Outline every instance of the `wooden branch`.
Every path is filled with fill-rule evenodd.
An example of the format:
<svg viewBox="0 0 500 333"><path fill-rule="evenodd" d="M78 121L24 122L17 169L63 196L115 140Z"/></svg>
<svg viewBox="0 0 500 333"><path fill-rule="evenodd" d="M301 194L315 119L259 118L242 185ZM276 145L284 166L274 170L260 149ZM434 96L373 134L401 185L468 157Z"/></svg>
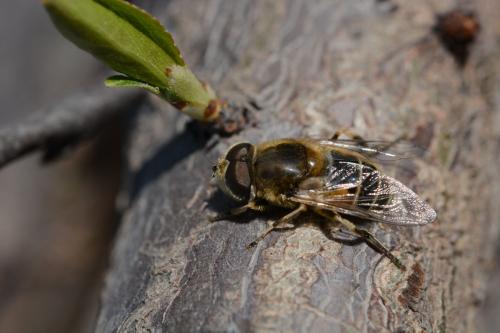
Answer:
<svg viewBox="0 0 500 333"><path fill-rule="evenodd" d="M210 150L197 128L181 126L186 118L174 112L157 112L150 104L135 119L128 150L128 182L123 194L129 197L115 248L97 325L97 332L187 331L438 332L464 332L473 330L477 304L481 298L495 241L494 222L499 219L492 193L498 174L495 152L493 107L487 93L494 89L486 83L493 76L496 59L484 48L495 39L485 30L466 67L462 71L431 32L436 12L428 5L408 1L388 6L386 1L213 0L209 1L173 0L166 6L155 4L156 14L164 15L189 63L229 100L255 99L262 109L255 114L258 125L228 139L222 139ZM328 136L341 127L351 127L366 138L391 140L404 134L428 152L396 175L435 207L440 218L432 225L416 228L374 225L372 230L410 267L405 274L364 244L349 246L330 240L315 225L303 225L294 230L273 234L250 252L244 248L264 227L265 217L248 217L242 221L207 223L208 214L227 208L232 204L210 185L211 167L229 145L242 140L258 142L272 138L305 135ZM494 0L473 2L480 12L493 5ZM484 27L498 16L486 12L482 18Z"/></svg>
<svg viewBox="0 0 500 333"><path fill-rule="evenodd" d="M94 134L106 123L118 116L127 114L127 110L136 109L143 96L142 92L127 90L115 90L103 88L74 95L61 102L53 109L37 113L29 119L17 125L0 129L0 168L12 161L36 150L43 150L43 160L47 161L58 157L65 149Z"/></svg>

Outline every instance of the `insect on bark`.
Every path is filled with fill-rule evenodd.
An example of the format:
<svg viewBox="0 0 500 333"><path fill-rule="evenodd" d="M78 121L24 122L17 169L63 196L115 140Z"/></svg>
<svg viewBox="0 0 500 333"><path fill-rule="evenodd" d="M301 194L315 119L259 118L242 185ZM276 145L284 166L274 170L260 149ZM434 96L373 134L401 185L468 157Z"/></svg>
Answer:
<svg viewBox="0 0 500 333"><path fill-rule="evenodd" d="M410 189L397 180L383 173L376 160L380 158L385 160L398 159L398 155L390 152L391 143L365 141L359 138L352 140L339 140L337 132L330 140L321 140L306 138L293 138L270 141L255 145L248 143L239 143L230 148L213 169L217 184L224 193L235 200L246 204L227 213L213 217L212 222L237 215L249 210L263 211L269 206L279 206L291 211L276 221L254 241L246 247L252 247L265 238L271 231L290 224L306 211L316 214L330 221L338 223L351 234L362 239L393 262L399 268L405 271L405 266L373 234L357 225L354 221L377 222L408 226L424 225L433 222L436 218L436 212Z"/></svg>

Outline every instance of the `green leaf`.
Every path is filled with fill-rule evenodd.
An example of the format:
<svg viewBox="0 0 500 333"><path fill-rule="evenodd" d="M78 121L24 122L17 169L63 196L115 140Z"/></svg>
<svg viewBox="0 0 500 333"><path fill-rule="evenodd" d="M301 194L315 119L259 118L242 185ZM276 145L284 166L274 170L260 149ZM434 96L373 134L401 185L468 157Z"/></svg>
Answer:
<svg viewBox="0 0 500 333"><path fill-rule="evenodd" d="M127 2L119 0L94 0L108 8L131 24L138 30L147 36L166 52L174 61L178 65L186 65L179 50L176 46L171 34L166 31L165 29L157 19L145 11Z"/></svg>
<svg viewBox="0 0 500 333"><path fill-rule="evenodd" d="M187 67L172 37L154 17L141 9L123 0L42 0L54 23L64 36L84 50L92 54L113 69L125 75L112 77L106 81L106 85L116 87L140 87L158 95L196 119L207 120L215 120L220 110L220 103L211 89L206 84L202 84Z"/></svg>
<svg viewBox="0 0 500 333"><path fill-rule="evenodd" d="M102 2L117 3L109 0L97 2L93 0L45 0L44 3L52 19L62 34L81 48L91 53L115 70L142 81L161 87L165 87L167 82L164 72L164 68L177 63L163 49L124 18L117 13L102 5ZM136 8L122 1L122 4L128 6L132 10L137 11Z"/></svg>
<svg viewBox="0 0 500 333"><path fill-rule="evenodd" d="M161 96L170 101L175 106L192 117L201 120L213 120L218 115L220 107L219 103L212 89L207 85L202 83L196 79L193 73L183 66L174 65L169 67L165 70L168 80L166 89L161 88ZM201 95L199 91L205 91ZM216 102L216 109L213 108Z"/></svg>
<svg viewBox="0 0 500 333"><path fill-rule="evenodd" d="M105 80L105 85L109 87L113 87L136 88L140 88L145 89L154 94L159 95L160 93L160 88L152 86L146 83L126 76L120 75L116 75L110 77Z"/></svg>

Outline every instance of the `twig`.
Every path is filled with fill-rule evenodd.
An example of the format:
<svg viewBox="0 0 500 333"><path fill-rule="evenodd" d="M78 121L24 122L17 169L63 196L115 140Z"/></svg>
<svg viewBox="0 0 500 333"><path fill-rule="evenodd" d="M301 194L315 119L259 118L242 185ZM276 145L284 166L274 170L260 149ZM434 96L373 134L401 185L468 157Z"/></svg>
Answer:
<svg viewBox="0 0 500 333"><path fill-rule="evenodd" d="M47 161L55 158L67 147L75 144L82 139L91 136L97 132L100 126L121 113L124 114L129 110L135 109L144 96L142 92L129 90L123 91L102 88L71 96L63 101L53 108L41 113L37 113L32 117L14 126L0 129L0 168L22 156L37 150L44 151L43 160Z"/></svg>

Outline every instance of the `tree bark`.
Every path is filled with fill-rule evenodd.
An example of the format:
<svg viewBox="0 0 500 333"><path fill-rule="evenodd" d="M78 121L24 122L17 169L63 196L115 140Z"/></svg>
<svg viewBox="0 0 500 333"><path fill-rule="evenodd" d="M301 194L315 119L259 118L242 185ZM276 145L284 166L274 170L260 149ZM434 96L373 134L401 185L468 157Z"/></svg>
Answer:
<svg viewBox="0 0 500 333"><path fill-rule="evenodd" d="M477 0L467 5L479 11L483 28L467 65L462 70L431 32L437 12L449 9L443 2L380 1L218 0L170 0L167 5L154 4L154 13L163 18L195 72L210 82L225 99L255 105L256 125L230 138L221 138L208 144L201 130L187 123L186 117L153 101L143 104L133 123L127 150L127 184L123 190L123 222L113 251L112 266L108 275L97 325L97 332L191 331L429 332L467 332L474 329L477 307L485 293L484 286L491 264L499 215L495 197L498 177L494 95L494 72L498 63L494 32L489 29L499 13L495 0ZM425 154L413 160L409 171L397 175L438 210L438 220L431 225L413 228L373 225L372 229L409 268L404 273L363 243L352 246L332 241L312 223L284 232L274 233L250 252L244 248L265 226L265 218L255 215L238 222L224 221L209 225L207 216L232 205L210 184L212 164L233 143L244 140L256 143L278 137L315 136L329 137L336 129L349 127L366 138L391 140L404 135L427 150Z"/></svg>

